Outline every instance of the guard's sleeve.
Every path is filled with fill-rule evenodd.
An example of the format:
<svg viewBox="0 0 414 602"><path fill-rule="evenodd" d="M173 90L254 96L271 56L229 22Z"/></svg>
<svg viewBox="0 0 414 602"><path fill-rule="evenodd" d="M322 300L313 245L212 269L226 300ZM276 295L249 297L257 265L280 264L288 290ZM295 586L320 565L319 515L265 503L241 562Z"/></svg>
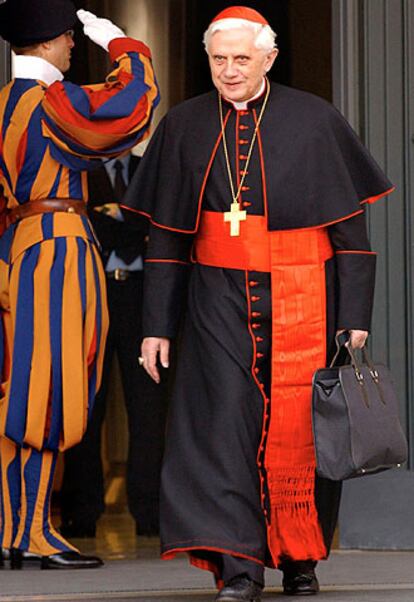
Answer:
<svg viewBox="0 0 414 602"><path fill-rule="evenodd" d="M7 228L7 201L4 195L4 192L2 187L0 187L0 237L4 232Z"/></svg>
<svg viewBox="0 0 414 602"><path fill-rule="evenodd" d="M44 115L43 122L43 135L50 138L52 156L69 167L83 169L88 168L88 162L92 159L106 158L116 156L129 149L148 136L152 114L159 101L159 93L152 65L150 51L146 45L130 38L119 38L112 41L109 46L110 57L114 64L113 70L108 76L103 84L80 86L67 82L56 82L47 89L42 105Z"/></svg>
<svg viewBox="0 0 414 602"><path fill-rule="evenodd" d="M337 329L349 329L369 330L371 322L375 282L376 254L371 249L367 234L365 212L337 223L327 228L336 257L338 286L338 302Z"/></svg>
<svg viewBox="0 0 414 602"><path fill-rule="evenodd" d="M152 225L149 234L149 239L145 264L143 315L143 336L174 338L177 334L185 305L187 294L187 287L191 266L191 250L193 242L193 235L179 233Z"/></svg>

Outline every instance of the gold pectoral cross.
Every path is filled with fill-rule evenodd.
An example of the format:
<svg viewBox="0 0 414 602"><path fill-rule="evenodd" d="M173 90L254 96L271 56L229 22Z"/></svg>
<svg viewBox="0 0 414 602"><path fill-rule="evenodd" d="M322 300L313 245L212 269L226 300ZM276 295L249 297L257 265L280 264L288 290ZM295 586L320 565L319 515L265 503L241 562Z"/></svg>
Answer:
<svg viewBox="0 0 414 602"><path fill-rule="evenodd" d="M230 211L224 213L224 222L230 222L230 236L240 236L240 222L246 220L247 214L245 210L240 210L240 204L236 201L230 205Z"/></svg>

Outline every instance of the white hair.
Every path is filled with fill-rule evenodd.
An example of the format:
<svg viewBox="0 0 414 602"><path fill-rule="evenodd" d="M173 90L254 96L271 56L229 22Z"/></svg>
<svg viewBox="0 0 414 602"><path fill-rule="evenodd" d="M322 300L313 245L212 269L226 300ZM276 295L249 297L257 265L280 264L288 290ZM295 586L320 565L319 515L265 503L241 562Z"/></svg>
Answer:
<svg viewBox="0 0 414 602"><path fill-rule="evenodd" d="M204 34L203 41L206 51L208 52L210 42L212 37L216 32L221 31L239 29L250 29L255 35L254 45L258 49L270 52L277 47L275 40L277 35L270 26L244 19L236 18L224 18L210 24L210 25Z"/></svg>

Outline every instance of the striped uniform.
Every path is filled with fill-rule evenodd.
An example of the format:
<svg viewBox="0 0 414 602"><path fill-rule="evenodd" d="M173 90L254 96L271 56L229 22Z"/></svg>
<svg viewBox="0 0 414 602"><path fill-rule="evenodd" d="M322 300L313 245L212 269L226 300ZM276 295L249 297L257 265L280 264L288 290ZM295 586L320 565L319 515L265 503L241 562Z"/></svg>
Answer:
<svg viewBox="0 0 414 602"><path fill-rule="evenodd" d="M101 378L103 355L108 322L104 276L92 230L86 217L73 213L56 212L30 216L7 228L0 239L0 307L2 312L1 349L2 370L0 408L0 446L2 491L1 520L3 527L0 542L3 547L15 547L45 555L72 549L50 526L49 501L57 453L78 443L83 436ZM154 107L158 104L159 97L149 50L144 44L128 38L120 38L110 42L109 51L115 67L104 84L81 87L67 82L56 82L48 87L35 79L13 79L0 93L0 181L4 194L0 207L3 211L31 201L48 198L87 200L87 172L104 159L118 156L147 136Z"/></svg>

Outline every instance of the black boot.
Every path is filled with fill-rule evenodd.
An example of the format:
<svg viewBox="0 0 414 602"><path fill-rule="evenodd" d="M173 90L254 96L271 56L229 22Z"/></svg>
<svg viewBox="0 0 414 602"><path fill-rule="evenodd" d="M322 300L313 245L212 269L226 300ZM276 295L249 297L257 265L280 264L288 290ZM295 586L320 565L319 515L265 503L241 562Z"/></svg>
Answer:
<svg viewBox="0 0 414 602"><path fill-rule="evenodd" d="M228 581L215 598L216 602L261 602L261 597L262 587L258 584L243 574L242 576L236 576Z"/></svg>
<svg viewBox="0 0 414 602"><path fill-rule="evenodd" d="M280 568L283 572L283 593L287 595L305 596L312 595L316 595L319 591L319 584L315 572L316 563L313 561L285 561Z"/></svg>

